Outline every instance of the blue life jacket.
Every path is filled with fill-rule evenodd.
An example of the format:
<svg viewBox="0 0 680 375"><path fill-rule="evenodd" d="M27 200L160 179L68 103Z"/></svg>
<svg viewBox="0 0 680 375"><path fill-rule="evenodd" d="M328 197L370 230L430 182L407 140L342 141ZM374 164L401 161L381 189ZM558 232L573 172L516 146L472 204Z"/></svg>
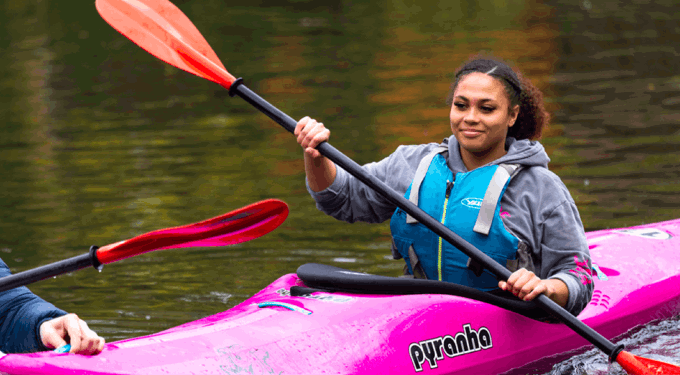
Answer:
<svg viewBox="0 0 680 375"><path fill-rule="evenodd" d="M453 172L448 168L446 157L442 155L448 148L440 145L436 150L421 161L413 181L406 192L405 197L464 239L502 265L516 263L517 251L521 241L506 229L500 217L500 200L514 172L518 169L519 165L493 165L481 167L465 173L457 173L454 180ZM398 208L391 218L390 226L396 251L405 259L408 273L417 277L423 277L465 285L482 290L492 290L497 288L498 280L488 271L476 270L469 257ZM419 272L426 274L418 276Z"/></svg>

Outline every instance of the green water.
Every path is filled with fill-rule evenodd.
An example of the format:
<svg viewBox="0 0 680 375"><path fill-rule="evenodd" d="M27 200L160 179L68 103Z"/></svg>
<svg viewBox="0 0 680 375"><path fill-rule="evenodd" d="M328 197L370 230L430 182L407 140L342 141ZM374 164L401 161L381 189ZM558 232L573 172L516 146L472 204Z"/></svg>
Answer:
<svg viewBox="0 0 680 375"><path fill-rule="evenodd" d="M84 253L92 245L105 245L157 229L204 220L266 198L278 198L290 204L290 217L279 229L264 237L238 246L153 252L106 266L101 274L89 269L33 285L30 289L62 308L76 312L109 341L151 333L230 308L303 263L320 262L383 275L398 275L402 264L390 260L388 225L342 224L318 212L305 190L301 151L290 134L238 98L230 98L220 86L171 67L138 48L100 19L93 2L29 0L3 3L0 9L0 117L4 123L0 130L0 256L16 272ZM445 102L452 72L474 52L489 52L515 63L544 91L554 122L542 140L552 159L551 168L564 180L578 204L586 230L634 225L677 218L680 213L680 72L676 71L680 41L680 12L672 1L499 1L319 1L194 1L175 1L201 32L229 71L259 94L296 119L308 115L323 121L333 131L331 144L360 163L381 159L400 144L438 141L450 133Z"/></svg>

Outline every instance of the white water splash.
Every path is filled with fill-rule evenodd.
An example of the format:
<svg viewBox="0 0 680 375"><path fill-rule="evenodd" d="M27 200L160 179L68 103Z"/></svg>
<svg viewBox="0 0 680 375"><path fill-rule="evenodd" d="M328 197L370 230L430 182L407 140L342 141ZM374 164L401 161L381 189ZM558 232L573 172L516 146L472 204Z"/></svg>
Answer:
<svg viewBox="0 0 680 375"><path fill-rule="evenodd" d="M625 350L635 355L680 366L680 315L667 320L651 323L641 328L636 329L626 335L624 339L618 341L626 346ZM555 365L552 370L544 375L624 375L628 374L617 364L609 365L607 356L597 349L593 349L580 355L571 358Z"/></svg>

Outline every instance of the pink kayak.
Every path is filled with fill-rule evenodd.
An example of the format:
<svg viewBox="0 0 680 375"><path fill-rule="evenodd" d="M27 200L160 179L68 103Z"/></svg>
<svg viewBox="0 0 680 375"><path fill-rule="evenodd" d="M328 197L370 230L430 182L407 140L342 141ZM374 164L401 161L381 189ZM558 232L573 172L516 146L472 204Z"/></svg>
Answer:
<svg viewBox="0 0 680 375"><path fill-rule="evenodd" d="M50 352L6 355L0 358L0 371L9 374L144 374L416 374L499 374L541 359L591 345L587 341L562 324L548 322L532 304L483 293L447 283L370 275L318 264L300 266L297 273L284 275L259 293L230 310L151 335L109 343L101 354L93 357ZM622 229L601 230L587 234L592 256L595 290L593 299L578 318L610 340L637 326L656 320L668 318L680 313L680 224L678 220Z"/></svg>

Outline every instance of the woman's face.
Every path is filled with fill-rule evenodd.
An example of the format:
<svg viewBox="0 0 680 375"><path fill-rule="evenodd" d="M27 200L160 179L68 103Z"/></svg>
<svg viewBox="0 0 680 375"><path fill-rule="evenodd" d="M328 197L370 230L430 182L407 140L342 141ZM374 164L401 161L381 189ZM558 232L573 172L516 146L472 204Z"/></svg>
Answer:
<svg viewBox="0 0 680 375"><path fill-rule="evenodd" d="M492 76L482 73L475 72L467 75L460 81L454 93L450 116L451 129L460 145L461 156L469 169L468 162L472 162L475 168L497 159L506 154L505 147L505 141L509 128L514 125L519 111L519 106L515 106L509 111L510 102L502 83Z"/></svg>

